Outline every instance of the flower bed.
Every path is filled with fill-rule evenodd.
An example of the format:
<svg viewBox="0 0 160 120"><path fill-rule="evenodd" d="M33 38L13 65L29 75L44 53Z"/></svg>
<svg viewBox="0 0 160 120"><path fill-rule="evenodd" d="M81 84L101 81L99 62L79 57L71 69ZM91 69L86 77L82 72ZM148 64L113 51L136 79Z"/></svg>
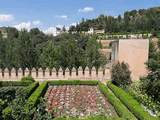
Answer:
<svg viewBox="0 0 160 120"><path fill-rule="evenodd" d="M47 104L48 108L48 111L53 112L55 117L61 116L80 117L88 116L93 115L102 115L102 114L108 117L113 117L117 116L117 115L114 109L101 92L99 91L98 86L82 85L66 85L58 86L54 85L56 86L49 86L49 87L45 95L48 101Z"/></svg>

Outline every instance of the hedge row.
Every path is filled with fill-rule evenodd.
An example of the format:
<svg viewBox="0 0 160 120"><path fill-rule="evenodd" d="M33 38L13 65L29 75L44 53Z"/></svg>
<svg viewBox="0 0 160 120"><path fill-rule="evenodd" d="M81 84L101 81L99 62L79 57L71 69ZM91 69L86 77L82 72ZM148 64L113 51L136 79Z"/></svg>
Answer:
<svg viewBox="0 0 160 120"><path fill-rule="evenodd" d="M64 117L54 118L54 120L125 120L125 119L117 117L111 118L106 117L101 115L96 115L98 116L90 116L85 118L79 119L81 118L71 118L73 117L66 118Z"/></svg>
<svg viewBox="0 0 160 120"><path fill-rule="evenodd" d="M51 85L98 85L98 81L94 80L82 80L84 81L80 80L58 80L54 81L48 81L48 84Z"/></svg>
<svg viewBox="0 0 160 120"><path fill-rule="evenodd" d="M122 89L114 85L110 82L108 82L107 86L108 84L108 86L113 92L121 101L123 104L127 106L127 107L138 119L143 120L158 120L158 118L152 116L146 111L141 107L140 103L139 103L131 96Z"/></svg>
<svg viewBox="0 0 160 120"><path fill-rule="evenodd" d="M108 100L114 107L116 111L120 117L125 119L128 120L137 120L135 116L127 109L115 95L103 84L101 83L99 83L99 88L102 93L106 96Z"/></svg>
<svg viewBox="0 0 160 120"><path fill-rule="evenodd" d="M27 86L31 84L33 82L29 82L17 81L0 81L0 87L11 86Z"/></svg>
<svg viewBox="0 0 160 120"><path fill-rule="evenodd" d="M35 82L31 84L24 89L22 90L24 91L20 91L23 93L19 93L23 95L25 91L25 96L26 94L25 98L27 99L39 85L39 83L37 82ZM12 110L13 109L9 106L7 107L3 110L3 115L5 115L6 116L11 114Z"/></svg>
<svg viewBox="0 0 160 120"><path fill-rule="evenodd" d="M39 85L39 82L35 82L33 83L27 87L25 88L27 92L26 97L27 98L34 92Z"/></svg>
<svg viewBox="0 0 160 120"><path fill-rule="evenodd" d="M38 88L34 91L28 99L28 100L25 106L25 110L28 111L34 107L36 106L39 101L40 97L43 96L47 88L47 82L43 82L45 83L40 84Z"/></svg>

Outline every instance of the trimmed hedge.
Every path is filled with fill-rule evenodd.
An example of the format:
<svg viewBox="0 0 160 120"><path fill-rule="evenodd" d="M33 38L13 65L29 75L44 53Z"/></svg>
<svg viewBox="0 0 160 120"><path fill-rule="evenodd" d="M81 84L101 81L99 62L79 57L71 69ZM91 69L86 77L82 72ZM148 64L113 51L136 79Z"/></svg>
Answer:
<svg viewBox="0 0 160 120"><path fill-rule="evenodd" d="M84 118L80 119L82 118L76 118L72 117L74 118L70 117L68 118L62 117L52 119L54 120L125 120L125 119L117 117L111 118L106 117L104 116L98 115L96 116L91 116Z"/></svg>
<svg viewBox="0 0 160 120"><path fill-rule="evenodd" d="M121 101L123 104L127 106L127 107L138 119L143 120L158 120L158 118L152 116L146 111L141 107L140 103L137 102L132 96L127 93L122 89L114 85L110 82L108 82L107 86L108 84L108 86L113 92Z"/></svg>
<svg viewBox="0 0 160 120"><path fill-rule="evenodd" d="M116 96L103 84L99 82L99 88L102 93L106 96L108 100L114 107L119 116L127 120L137 120L135 116L128 110Z"/></svg>
<svg viewBox="0 0 160 120"><path fill-rule="evenodd" d="M26 98L28 98L35 90L39 85L39 82L34 82L34 83L25 88L27 92L27 94Z"/></svg>
<svg viewBox="0 0 160 120"><path fill-rule="evenodd" d="M47 88L47 82L43 82L45 83L40 84L38 88L34 91L28 99L28 100L25 106L26 111L28 111L32 108L36 106L39 101L40 97L43 96Z"/></svg>
<svg viewBox="0 0 160 120"><path fill-rule="evenodd" d="M33 83L25 88L26 89L22 89L24 90L19 92L23 92L18 94L21 94L23 95L24 91L26 93L26 97L25 95L26 99L27 99L39 85L39 84L40 83L37 82ZM3 115L7 116L11 116L10 115L12 111L11 107L10 106L6 107L3 111Z"/></svg>
<svg viewBox="0 0 160 120"><path fill-rule="evenodd" d="M48 81L48 84L51 85L98 85L98 81L94 80L82 80L84 81L80 80L58 80L54 81Z"/></svg>
<svg viewBox="0 0 160 120"><path fill-rule="evenodd" d="M27 86L31 84L32 83L34 82L30 82L16 81L0 81L0 87L13 86Z"/></svg>

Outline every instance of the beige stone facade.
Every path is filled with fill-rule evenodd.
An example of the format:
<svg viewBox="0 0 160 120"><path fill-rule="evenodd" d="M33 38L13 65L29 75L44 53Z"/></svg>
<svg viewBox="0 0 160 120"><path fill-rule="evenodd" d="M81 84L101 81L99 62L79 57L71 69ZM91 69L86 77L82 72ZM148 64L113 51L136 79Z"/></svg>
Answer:
<svg viewBox="0 0 160 120"><path fill-rule="evenodd" d="M114 62L118 61L128 63L130 69L132 73L131 76L132 76L132 80L138 80L141 76L145 76L147 73L146 65L144 64L148 61L149 45L149 40L147 39L121 39L117 41L116 40L113 44L112 51L112 61Z"/></svg>

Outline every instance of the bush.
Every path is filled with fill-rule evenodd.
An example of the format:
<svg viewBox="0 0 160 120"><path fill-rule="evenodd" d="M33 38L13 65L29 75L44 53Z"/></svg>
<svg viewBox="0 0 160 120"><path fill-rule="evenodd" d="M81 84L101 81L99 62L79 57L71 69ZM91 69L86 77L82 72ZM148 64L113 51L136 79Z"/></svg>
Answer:
<svg viewBox="0 0 160 120"><path fill-rule="evenodd" d="M25 106L26 111L28 111L34 107L36 106L39 101L40 97L44 94L47 88L47 82L45 82L41 84L33 93L28 99L28 100Z"/></svg>
<svg viewBox="0 0 160 120"><path fill-rule="evenodd" d="M32 78L33 77L29 75L26 77L24 77L20 80L23 82L34 82L36 81Z"/></svg>
<svg viewBox="0 0 160 120"><path fill-rule="evenodd" d="M151 73L149 74L148 75L146 78L141 78L141 89L144 90L142 91L146 93L156 101L160 102L160 71L159 71L157 72L156 72L152 74Z"/></svg>
<svg viewBox="0 0 160 120"><path fill-rule="evenodd" d="M35 90L39 85L39 83L37 82L35 82L26 87L16 92L16 96L18 97L25 96L23 97L28 98Z"/></svg>
<svg viewBox="0 0 160 120"><path fill-rule="evenodd" d="M124 87L127 85L131 84L132 80L131 82L131 75L130 77L131 73L131 71L130 73L129 67L126 63L122 62L123 63L118 62L118 63L113 65L112 67L111 74L112 83L119 86Z"/></svg>
<svg viewBox="0 0 160 120"><path fill-rule="evenodd" d="M158 115L158 113L160 110L160 103L157 101L153 100L153 98L152 98L144 92L141 88L143 85L142 86L141 82L137 81L139 82L135 82L131 84L132 85L126 88L128 89L125 89L128 93L134 97L135 99L146 107L146 109L152 111L152 113Z"/></svg>
<svg viewBox="0 0 160 120"><path fill-rule="evenodd" d="M123 104L127 106L127 107L138 119L143 120L158 120L158 118L154 117L151 116L148 112L144 111L145 110L141 107L140 103L139 103L134 99L133 98L133 97L128 94L122 89L114 85L110 82L107 84L108 86L119 99L121 100Z"/></svg>
<svg viewBox="0 0 160 120"><path fill-rule="evenodd" d="M25 116L23 115L28 113L24 113L24 107L25 101L32 93L38 86L39 84L40 83L36 82L32 84L27 87L21 89L16 92L16 99L13 100L10 105L3 110L3 118L8 120L9 119L15 118L16 117L17 119L17 115L19 118L24 118L20 116Z"/></svg>
<svg viewBox="0 0 160 120"><path fill-rule="evenodd" d="M116 98L116 97L104 84L100 83L99 84L99 88L102 93L106 96L109 102L113 105L119 116L127 120L136 120L136 117L122 104L120 100Z"/></svg>
<svg viewBox="0 0 160 120"><path fill-rule="evenodd" d="M11 119L12 120L11 113L12 115L12 109L9 107L8 107L4 109L3 112L3 118L6 120L10 120Z"/></svg>
<svg viewBox="0 0 160 120"><path fill-rule="evenodd" d="M79 80L58 80L56 81L48 81L48 84L51 85L97 85L98 83L98 81L94 80L83 80L85 81Z"/></svg>

